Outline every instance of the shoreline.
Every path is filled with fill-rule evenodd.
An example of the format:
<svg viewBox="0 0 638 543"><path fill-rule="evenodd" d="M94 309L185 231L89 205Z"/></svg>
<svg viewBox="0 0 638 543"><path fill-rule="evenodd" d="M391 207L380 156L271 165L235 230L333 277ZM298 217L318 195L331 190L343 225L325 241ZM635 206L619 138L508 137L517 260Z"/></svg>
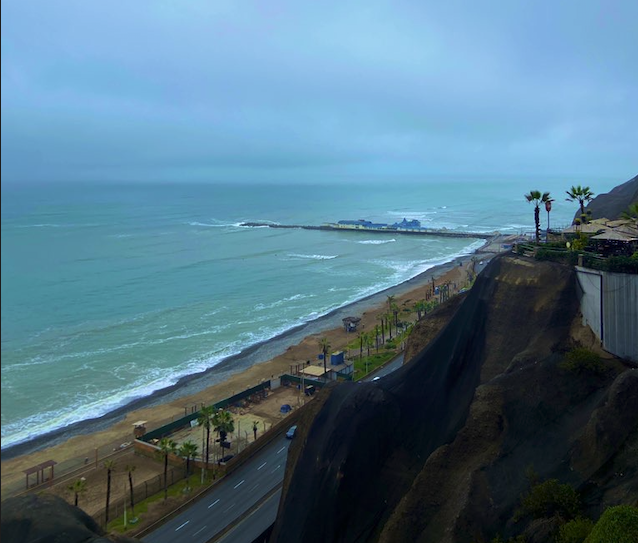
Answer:
<svg viewBox="0 0 638 543"><path fill-rule="evenodd" d="M298 326L292 328L274 337L251 346L225 359L218 364L202 372L182 377L175 384L134 400L100 417L87 419L20 443L9 446L1 451L1 464L40 453L47 450L65 446L71 440L75 441L87 435L92 436L111 431L133 417L147 419L152 427L160 425L161 417L151 416L153 409L171 406L173 412L184 411L188 405L197 405L202 402L194 397L213 393L216 388L232 388L235 381L241 381L244 374L269 375L274 368L267 370L266 366L277 362L280 366L288 351L305 343L308 348L309 340L317 335L342 329L341 319L350 315L362 316L366 312L382 307L388 295L403 296L430 283L432 277L439 278L463 263L463 270L469 262L498 238L494 237L472 252L452 258L448 261L434 266L403 282L371 294ZM140 411L147 411L142 417L135 414ZM238 382L234 390L242 390Z"/></svg>

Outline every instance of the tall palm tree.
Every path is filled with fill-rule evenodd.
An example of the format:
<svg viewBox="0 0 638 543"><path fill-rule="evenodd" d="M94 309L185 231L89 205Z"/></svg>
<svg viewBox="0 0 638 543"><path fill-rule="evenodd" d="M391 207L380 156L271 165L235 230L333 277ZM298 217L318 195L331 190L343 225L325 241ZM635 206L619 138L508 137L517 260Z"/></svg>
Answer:
<svg viewBox="0 0 638 543"><path fill-rule="evenodd" d="M234 421L230 412L220 409L215 413L214 420L214 429L219 433L220 439L220 447L223 453L224 443L226 442L227 434L234 432Z"/></svg>
<svg viewBox="0 0 638 543"><path fill-rule="evenodd" d="M376 318L381 321L381 328L382 344L386 343L385 342L385 332L384 319L384 315L380 315Z"/></svg>
<svg viewBox="0 0 638 543"><path fill-rule="evenodd" d="M69 489L74 495L74 504L77 508L79 499L80 494L82 494L87 491L86 484L86 480L83 476L68 487L68 491Z"/></svg>
<svg viewBox="0 0 638 543"><path fill-rule="evenodd" d="M585 203L590 201L593 199L594 193L591 192L590 188L586 186L584 187L578 186L572 186L570 190L566 191L568 197L565 201L578 201L580 208L580 215L582 222L586 222L587 218L584 207L585 207Z"/></svg>
<svg viewBox="0 0 638 543"><path fill-rule="evenodd" d="M179 455L186 458L186 478L190 477L190 460L195 457L198 451L198 446L190 440L185 442L180 446L179 451Z"/></svg>
<svg viewBox="0 0 638 543"><path fill-rule="evenodd" d="M391 312L393 306L395 302L395 296L393 295L388 295L387 298L388 308Z"/></svg>
<svg viewBox="0 0 638 543"><path fill-rule="evenodd" d="M103 465L107 471L107 482L106 501L105 520L105 524L108 524L109 518L109 510L111 490L111 480L112 472L115 471L115 462L112 460L106 460Z"/></svg>
<svg viewBox="0 0 638 543"><path fill-rule="evenodd" d="M360 346L360 360L362 359L363 353L363 349L365 338L365 333L363 332L359 332L357 339L359 340Z"/></svg>
<svg viewBox="0 0 638 543"><path fill-rule="evenodd" d="M323 337L319 342L319 344L322 350L323 355L324 371L324 376L326 372L327 374L327 366L326 362L327 354L331 348L331 346L327 338Z"/></svg>
<svg viewBox="0 0 638 543"><path fill-rule="evenodd" d="M370 354L370 348L374 346L375 342L372 333L366 333L365 336L365 344L367 348L367 355L369 358Z"/></svg>
<svg viewBox="0 0 638 543"><path fill-rule="evenodd" d="M395 326L395 330L397 330L397 335L398 333L398 320L399 308L397 304L393 303L391 306L391 311L394 316Z"/></svg>
<svg viewBox="0 0 638 543"><path fill-rule="evenodd" d="M545 204L544 203L551 200L549 192L545 192L541 194L541 192L536 190L532 190L529 194L524 195L527 201L534 204L536 235L536 244L540 243L540 207L541 203Z"/></svg>
<svg viewBox="0 0 638 543"><path fill-rule="evenodd" d="M160 452L164 459L164 499L167 500L167 491L168 487L167 482L168 462L168 458L170 454L177 454L177 443L171 439L165 437L159 442L159 446Z"/></svg>
<svg viewBox="0 0 638 543"><path fill-rule="evenodd" d="M128 477L130 494L131 512L134 517L134 502L133 481L133 477L132 475L136 468L135 465L130 464L125 466L125 470L127 471Z"/></svg>
<svg viewBox="0 0 638 543"><path fill-rule="evenodd" d="M378 353L379 345L380 325L375 325L374 331L375 333L375 348Z"/></svg>
<svg viewBox="0 0 638 543"><path fill-rule="evenodd" d="M210 440L210 432L213 425L213 420L215 413L215 409L213 405L208 406L202 405L197 421L198 425L203 427L206 433L205 450L205 459L206 469L208 469L209 458Z"/></svg>
<svg viewBox="0 0 638 543"><path fill-rule="evenodd" d="M388 312L385 316L387 326L388 330L389 340L392 340L392 314Z"/></svg>

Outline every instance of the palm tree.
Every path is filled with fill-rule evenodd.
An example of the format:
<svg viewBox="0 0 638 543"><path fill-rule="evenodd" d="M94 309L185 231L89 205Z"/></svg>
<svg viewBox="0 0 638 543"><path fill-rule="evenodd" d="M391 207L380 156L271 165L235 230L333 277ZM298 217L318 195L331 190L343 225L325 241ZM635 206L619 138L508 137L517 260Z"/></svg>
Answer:
<svg viewBox="0 0 638 543"><path fill-rule="evenodd" d="M391 307L391 312L393 313L395 322L395 329L398 335L398 320L399 308L397 304L393 303Z"/></svg>
<svg viewBox="0 0 638 543"><path fill-rule="evenodd" d="M189 440L185 442L180 446L179 451L179 455L186 458L186 478L190 477L190 460L196 456L198 450L198 446L194 443Z"/></svg>
<svg viewBox="0 0 638 543"><path fill-rule="evenodd" d="M171 439L165 437L159 442L159 446L160 452L164 459L164 499L167 500L167 489L168 487L167 482L168 462L168 458L170 454L177 454L177 443Z"/></svg>
<svg viewBox="0 0 638 543"><path fill-rule="evenodd" d="M590 188L586 186L584 187L578 186L572 186L570 190L566 191L568 197L565 201L578 201L580 208L580 215L582 222L587 222L587 217L584 207L585 207L585 203L590 201L593 199L594 193L591 192Z"/></svg>
<svg viewBox="0 0 638 543"><path fill-rule="evenodd" d="M363 349L365 337L365 333L364 332L360 332L357 339L359 340L360 346L360 360L362 359L363 353Z"/></svg>
<svg viewBox="0 0 638 543"><path fill-rule="evenodd" d="M107 471L107 484L106 501L105 520L105 524L108 524L109 518L109 509L111 489L111 479L112 473L115 469L115 462L112 460L106 460L103 465Z"/></svg>
<svg viewBox="0 0 638 543"><path fill-rule="evenodd" d="M386 343L385 342L385 334L384 319L384 315L381 315L377 317L380 321L381 323L381 328L382 344Z"/></svg>
<svg viewBox="0 0 638 543"><path fill-rule="evenodd" d="M392 318L391 320L392 315L391 313L387 313L385 316L387 327L388 328L389 340L392 340Z"/></svg>
<svg viewBox="0 0 638 543"><path fill-rule="evenodd" d="M328 351L331 349L331 345L326 337L324 337L320 340L319 344L322 350L323 355L324 369L324 377L327 372L327 368L326 361Z"/></svg>
<svg viewBox="0 0 638 543"><path fill-rule="evenodd" d="M541 194L541 192L536 190L532 190L529 194L524 195L527 201L534 204L535 207L534 212L535 210L536 244L540 243L540 205L550 200L550 193L546 192Z"/></svg>
<svg viewBox="0 0 638 543"><path fill-rule="evenodd" d="M632 203L625 212L622 213L622 218L627 219L635 221L634 222L638 220L638 201Z"/></svg>
<svg viewBox="0 0 638 543"><path fill-rule="evenodd" d="M132 475L136 468L136 466L130 464L125 466L125 470L127 471L128 475L129 486L130 494L131 512L134 517L134 502L133 481L133 477Z"/></svg>
<svg viewBox="0 0 638 543"><path fill-rule="evenodd" d="M392 308L392 307L395 303L395 296L393 295L388 295L387 298L388 308L391 312Z"/></svg>
<svg viewBox="0 0 638 543"><path fill-rule="evenodd" d="M374 346L375 342L373 338L372 333L366 333L365 336L365 342L367 349L367 355L369 358L370 354L370 348Z"/></svg>
<svg viewBox="0 0 638 543"><path fill-rule="evenodd" d="M206 434L205 449L205 459L206 469L208 469L209 458L210 438L210 431L213 423L213 419L215 414L215 409L212 405L208 406L202 405L197 421L198 425L202 426L205 430Z"/></svg>
<svg viewBox="0 0 638 543"><path fill-rule="evenodd" d="M379 345L380 325L375 325L374 331L375 333L375 348L378 353Z"/></svg>
<svg viewBox="0 0 638 543"><path fill-rule="evenodd" d="M215 431L219 432L220 440L220 447L223 452L224 445L223 445L226 441L227 434L234 432L234 421L230 412L222 409L218 409L213 419L214 427Z"/></svg>
<svg viewBox="0 0 638 543"><path fill-rule="evenodd" d="M74 495L74 504L77 508L80 495L87 491L86 484L86 479L83 477L74 482L72 485L68 486L68 490L70 490Z"/></svg>

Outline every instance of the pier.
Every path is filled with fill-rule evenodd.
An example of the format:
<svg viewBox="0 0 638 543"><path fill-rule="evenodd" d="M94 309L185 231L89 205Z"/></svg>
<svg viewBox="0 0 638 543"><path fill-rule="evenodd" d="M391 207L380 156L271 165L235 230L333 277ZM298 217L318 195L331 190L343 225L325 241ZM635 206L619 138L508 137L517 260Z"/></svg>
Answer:
<svg viewBox="0 0 638 543"><path fill-rule="evenodd" d="M455 238L465 238L490 239L500 234L497 232L465 232L453 231L445 229L430 229L426 228L412 229L406 229L389 227L381 228L365 228L347 227L328 224L320 225L287 225L262 222L243 222L240 226L251 227L264 227L286 229L300 229L345 232L352 232L372 234L408 235L425 236L431 236Z"/></svg>

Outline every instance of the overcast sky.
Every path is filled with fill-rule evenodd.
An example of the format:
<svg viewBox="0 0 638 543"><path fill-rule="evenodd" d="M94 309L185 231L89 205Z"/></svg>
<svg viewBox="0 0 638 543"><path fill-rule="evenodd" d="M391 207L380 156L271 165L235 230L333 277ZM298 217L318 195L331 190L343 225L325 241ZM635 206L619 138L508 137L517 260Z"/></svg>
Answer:
<svg viewBox="0 0 638 543"><path fill-rule="evenodd" d="M2 181L115 180L218 180L335 179L340 176L469 174L603 176L626 180L638 172L638 1L539 0L465 1L311 1L307 0L103 1L2 0Z"/></svg>

